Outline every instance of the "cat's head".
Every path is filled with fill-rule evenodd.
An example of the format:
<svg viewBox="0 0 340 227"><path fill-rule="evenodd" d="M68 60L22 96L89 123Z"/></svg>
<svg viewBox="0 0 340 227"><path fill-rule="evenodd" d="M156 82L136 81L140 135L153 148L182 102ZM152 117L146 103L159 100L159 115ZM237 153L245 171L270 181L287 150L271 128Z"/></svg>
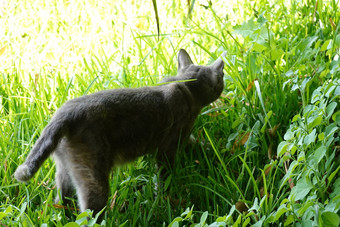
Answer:
<svg viewBox="0 0 340 227"><path fill-rule="evenodd" d="M222 59L218 58L212 65L208 66L202 66L193 64L192 60L188 54L185 50L181 49L178 55L178 79L185 80L193 80L191 81L185 82L191 91L202 105L207 105L215 100L219 97L223 90L224 86L223 75L224 63Z"/></svg>

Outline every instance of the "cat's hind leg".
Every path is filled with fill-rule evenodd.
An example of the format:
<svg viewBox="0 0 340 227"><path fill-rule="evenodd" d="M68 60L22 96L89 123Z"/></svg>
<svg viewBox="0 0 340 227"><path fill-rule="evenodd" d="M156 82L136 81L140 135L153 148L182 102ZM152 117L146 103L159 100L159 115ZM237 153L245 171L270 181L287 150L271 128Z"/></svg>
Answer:
<svg viewBox="0 0 340 227"><path fill-rule="evenodd" d="M94 167L95 166L77 165L72 170L72 178L75 184L79 203L81 212L85 211L87 209L93 210L95 214L101 211L106 205L108 200L109 190L109 181L107 173L100 171L98 166Z"/></svg>
<svg viewBox="0 0 340 227"><path fill-rule="evenodd" d="M54 155L54 159L56 163L56 183L58 191L55 200L56 205L57 203L61 202L65 205L69 204L70 205L71 205L71 201L66 198L72 198L74 189L73 185L72 180L69 174L69 168L68 170L67 160L64 159L66 158L61 156L63 155L57 151Z"/></svg>

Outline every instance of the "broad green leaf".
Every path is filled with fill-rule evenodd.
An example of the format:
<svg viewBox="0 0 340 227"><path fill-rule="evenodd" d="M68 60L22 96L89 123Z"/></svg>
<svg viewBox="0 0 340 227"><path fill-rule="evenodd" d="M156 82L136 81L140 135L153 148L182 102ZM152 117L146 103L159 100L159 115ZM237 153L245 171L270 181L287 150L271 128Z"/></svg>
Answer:
<svg viewBox="0 0 340 227"><path fill-rule="evenodd" d="M235 128L240 124L241 120L242 119L237 119L233 122L232 126L233 130Z"/></svg>
<svg viewBox="0 0 340 227"><path fill-rule="evenodd" d="M86 216L84 216L80 218L78 216L76 222L78 225L87 225L88 223L88 217Z"/></svg>
<svg viewBox="0 0 340 227"><path fill-rule="evenodd" d="M299 215L300 216L301 216L305 213L307 209L314 205L314 201L310 199L311 200L308 200L302 203L301 205L302 205L297 211L297 212Z"/></svg>
<svg viewBox="0 0 340 227"><path fill-rule="evenodd" d="M287 151L287 148L290 143L286 141L282 141L278 146L277 151L277 156L280 157Z"/></svg>
<svg viewBox="0 0 340 227"><path fill-rule="evenodd" d="M338 87L336 88L334 93L333 96L335 97L340 96L340 86L336 86Z"/></svg>
<svg viewBox="0 0 340 227"><path fill-rule="evenodd" d="M289 128L285 134L284 136L284 140L290 140L294 138L295 132L290 129L292 128Z"/></svg>
<svg viewBox="0 0 340 227"><path fill-rule="evenodd" d="M290 175L299 164L300 166L300 163L295 160L290 164L287 174L289 174L289 178L290 176Z"/></svg>
<svg viewBox="0 0 340 227"><path fill-rule="evenodd" d="M243 227L249 226L247 225L249 224L251 220L249 216L248 218L245 219L242 226Z"/></svg>
<svg viewBox="0 0 340 227"><path fill-rule="evenodd" d="M284 52L282 49L275 49L271 50L271 60L274 61L279 59L283 56Z"/></svg>
<svg viewBox="0 0 340 227"><path fill-rule="evenodd" d="M300 51L304 51L308 48L312 46L312 44L319 38L316 36L311 36L313 37L309 37L300 42L297 47Z"/></svg>
<svg viewBox="0 0 340 227"><path fill-rule="evenodd" d="M328 46L331 41L332 40L326 40L322 46L321 47L320 51L323 51L328 50Z"/></svg>
<svg viewBox="0 0 340 227"><path fill-rule="evenodd" d="M288 226L292 223L293 223L295 219L293 215L288 215L284 223L284 226Z"/></svg>
<svg viewBox="0 0 340 227"><path fill-rule="evenodd" d="M297 72L298 71L295 72L291 70L288 70L285 74L285 76L290 77L296 74Z"/></svg>
<svg viewBox="0 0 340 227"><path fill-rule="evenodd" d="M267 114L267 119L270 119L273 113L271 109Z"/></svg>
<svg viewBox="0 0 340 227"><path fill-rule="evenodd" d="M8 215L9 214L7 214L4 212L0 212L0 222L1 220L2 219Z"/></svg>
<svg viewBox="0 0 340 227"><path fill-rule="evenodd" d="M188 207L185 212L184 212L181 214L182 218L185 214L186 215L184 219L189 219L191 217L193 210L194 206L193 206L190 208Z"/></svg>
<svg viewBox="0 0 340 227"><path fill-rule="evenodd" d="M258 212L260 208L260 207L258 203L258 199L257 196L254 200L253 205L248 211L256 210L254 211Z"/></svg>
<svg viewBox="0 0 340 227"><path fill-rule="evenodd" d="M325 133L323 132L319 134L318 137L319 142L320 141L324 140L325 136Z"/></svg>
<svg viewBox="0 0 340 227"><path fill-rule="evenodd" d="M254 227L262 227L262 225L266 218L265 214L263 217L262 215L262 218L253 225L251 226Z"/></svg>
<svg viewBox="0 0 340 227"><path fill-rule="evenodd" d="M326 110L327 118L331 116L333 113L337 105L337 103L335 102L331 102L326 108Z"/></svg>
<svg viewBox="0 0 340 227"><path fill-rule="evenodd" d="M281 204L275 213L274 217L273 222L276 222L283 214L287 212L287 209L286 204Z"/></svg>
<svg viewBox="0 0 340 227"><path fill-rule="evenodd" d="M327 50L330 50L332 48L333 44L333 40L331 39L327 47ZM328 53L327 52L327 54L328 54Z"/></svg>
<svg viewBox="0 0 340 227"><path fill-rule="evenodd" d="M244 37L251 36L258 27L255 23L253 19L248 20L250 21L245 22L244 21L242 25L237 25L233 27L234 29L234 33L242 35Z"/></svg>
<svg viewBox="0 0 340 227"><path fill-rule="evenodd" d="M170 223L169 226L170 227L179 227L179 225L178 221L174 221Z"/></svg>
<svg viewBox="0 0 340 227"><path fill-rule="evenodd" d="M323 41L319 39L315 44L314 48L317 49L319 48L322 42Z"/></svg>
<svg viewBox="0 0 340 227"><path fill-rule="evenodd" d="M340 224L340 219L339 215L333 212L327 211L321 214L322 221L324 225L324 226L331 227L331 226L338 227Z"/></svg>
<svg viewBox="0 0 340 227"><path fill-rule="evenodd" d="M338 172L340 169L340 165L336 170L332 172L328 178L328 184L330 184L335 176Z"/></svg>
<svg viewBox="0 0 340 227"><path fill-rule="evenodd" d="M310 144L315 142L316 136L316 130L314 127L313 131L304 138L304 141L303 141L306 146L310 145Z"/></svg>
<svg viewBox="0 0 340 227"><path fill-rule="evenodd" d="M287 49L289 41L287 40L289 39L282 37L284 38L279 38L281 39L277 40L278 46L282 48L283 49Z"/></svg>
<svg viewBox="0 0 340 227"><path fill-rule="evenodd" d="M241 225L242 216L240 213L237 219L233 225L231 226L235 227L239 227L240 223Z"/></svg>
<svg viewBox="0 0 340 227"><path fill-rule="evenodd" d="M263 24L267 22L268 21L263 15L263 13L259 15L257 21L258 23L262 25Z"/></svg>
<svg viewBox="0 0 340 227"><path fill-rule="evenodd" d="M92 211L88 209L89 210L86 210L78 215L77 216L76 220L77 218L77 220L81 219L85 217L87 217L92 214Z"/></svg>
<svg viewBox="0 0 340 227"><path fill-rule="evenodd" d="M338 129L338 128L335 123L333 123L329 125L325 128L325 134L327 138L335 133Z"/></svg>
<svg viewBox="0 0 340 227"><path fill-rule="evenodd" d="M289 145L287 149L289 152L290 150L291 155L295 155L294 154L297 149L297 146L296 145L292 143L292 144Z"/></svg>
<svg viewBox="0 0 340 227"><path fill-rule="evenodd" d="M301 84L301 90L304 91L305 91L306 87L308 87L311 81L311 77L306 77Z"/></svg>
<svg viewBox="0 0 340 227"><path fill-rule="evenodd" d="M295 154L296 149L297 151L297 146L294 144L288 147L291 147L289 148L290 152L292 155Z"/></svg>
<svg viewBox="0 0 340 227"><path fill-rule="evenodd" d="M75 222L70 222L65 225L63 226L66 227L80 227L80 225Z"/></svg>
<svg viewBox="0 0 340 227"><path fill-rule="evenodd" d="M299 180L296 185L292 190L290 196L291 200L293 196L293 199L296 201L304 199L308 194L313 187L313 185L307 182L306 179L307 178L303 178Z"/></svg>
<svg viewBox="0 0 340 227"><path fill-rule="evenodd" d="M244 21L242 25L237 25L232 28L234 29L233 33L242 35L245 38L249 37L252 40L256 40L256 43L261 44L259 45L266 43L268 39L268 31L266 27L261 24L257 23L253 18L245 22Z"/></svg>
<svg viewBox="0 0 340 227"><path fill-rule="evenodd" d="M214 222L213 223L209 225L205 224L204 227L226 227L227 226L226 222L216 222L218 221ZM198 225L192 225L196 227L201 227L199 223ZM185 226L184 224L183 226Z"/></svg>
<svg viewBox="0 0 340 227"><path fill-rule="evenodd" d="M202 215L200 219L200 224L204 225L206 220L208 216L208 211L205 211Z"/></svg>
<svg viewBox="0 0 340 227"><path fill-rule="evenodd" d="M333 184L334 190L330 195L330 197L333 201L336 200L340 200L340 177L338 177Z"/></svg>
<svg viewBox="0 0 340 227"><path fill-rule="evenodd" d="M340 34L338 34L335 39L335 43L336 47L340 47Z"/></svg>
<svg viewBox="0 0 340 227"><path fill-rule="evenodd" d="M302 225L300 226L305 227L309 227L314 225L311 224L313 224L312 220L310 220L306 219L308 220L304 219L302 221Z"/></svg>
<svg viewBox="0 0 340 227"><path fill-rule="evenodd" d="M13 210L12 206L8 206L5 211L6 214L7 212L7 214L12 212Z"/></svg>
<svg viewBox="0 0 340 227"><path fill-rule="evenodd" d="M329 66L330 72L330 74L337 74L339 72L340 68L340 62L339 60L337 61L332 61ZM329 51L331 51L330 49ZM339 86L338 87L339 89Z"/></svg>
<svg viewBox="0 0 340 227"><path fill-rule="evenodd" d="M226 216L222 216L224 217L218 217L216 220L216 222L225 222L226 220Z"/></svg>
<svg viewBox="0 0 340 227"><path fill-rule="evenodd" d="M286 198L285 198L281 201L280 206L283 204L285 204L289 202L290 201Z"/></svg>
<svg viewBox="0 0 340 227"><path fill-rule="evenodd" d="M294 84L291 89L291 91L294 91L300 89L299 85L298 84Z"/></svg>
<svg viewBox="0 0 340 227"><path fill-rule="evenodd" d="M310 129L314 128L322 123L323 118L321 117L323 116L314 115L312 116L309 118L308 118L307 122L308 120L308 128Z"/></svg>
<svg viewBox="0 0 340 227"><path fill-rule="evenodd" d="M19 216L23 214L25 211L27 207L27 202L24 202L21 206L20 211L20 215Z"/></svg>
<svg viewBox="0 0 340 227"><path fill-rule="evenodd" d="M228 138L228 142L232 141L240 134L237 132L230 134Z"/></svg>
<svg viewBox="0 0 340 227"><path fill-rule="evenodd" d="M330 85L332 86L328 86L326 90L325 95L327 98L330 97L330 96L335 89L337 87L334 85Z"/></svg>
<svg viewBox="0 0 340 227"><path fill-rule="evenodd" d="M304 64L302 64L298 66L298 70L300 71L304 71L306 69L306 65Z"/></svg>
<svg viewBox="0 0 340 227"><path fill-rule="evenodd" d="M0 220L7 216L8 214L12 212L13 208L12 210L12 206L8 206L5 211L6 212L0 212Z"/></svg>
<svg viewBox="0 0 340 227"><path fill-rule="evenodd" d="M337 111L337 112L333 114L332 119L332 120L338 124L340 124L340 111Z"/></svg>
<svg viewBox="0 0 340 227"><path fill-rule="evenodd" d="M227 217L231 217L235 211L236 210L236 206L234 205L233 205L230 210Z"/></svg>
<svg viewBox="0 0 340 227"><path fill-rule="evenodd" d="M314 153L314 158L315 164L318 164L324 156L326 153L327 149L326 147L322 145L322 146L319 147Z"/></svg>
<svg viewBox="0 0 340 227"><path fill-rule="evenodd" d="M299 153L297 160L299 162L301 162L305 160L305 153L302 151L300 152Z"/></svg>
<svg viewBox="0 0 340 227"><path fill-rule="evenodd" d="M257 52L261 52L267 48L266 46L261 44L257 42L255 42L253 46L253 50Z"/></svg>
<svg viewBox="0 0 340 227"><path fill-rule="evenodd" d="M248 218L249 217L254 216L256 214L253 212L248 212L244 217Z"/></svg>
<svg viewBox="0 0 340 227"><path fill-rule="evenodd" d="M292 120L292 122L294 122L301 118L300 114L298 114L294 116Z"/></svg>
<svg viewBox="0 0 340 227"><path fill-rule="evenodd" d="M319 96L320 98L321 92L320 91L316 89L316 91L315 89L312 95L312 98L311 103L316 103L314 102L319 101Z"/></svg>
<svg viewBox="0 0 340 227"><path fill-rule="evenodd" d="M183 220L183 218L181 217L175 217L177 218L173 219L173 222L179 222Z"/></svg>
<svg viewBox="0 0 340 227"><path fill-rule="evenodd" d="M325 77L326 77L326 75L331 71L328 69L323 70L320 74L320 77L321 79Z"/></svg>
<svg viewBox="0 0 340 227"><path fill-rule="evenodd" d="M98 219L100 215L104 212L106 208L104 207L100 212L96 213L95 217L90 219L91 220L89 220L87 225L90 226L95 226Z"/></svg>

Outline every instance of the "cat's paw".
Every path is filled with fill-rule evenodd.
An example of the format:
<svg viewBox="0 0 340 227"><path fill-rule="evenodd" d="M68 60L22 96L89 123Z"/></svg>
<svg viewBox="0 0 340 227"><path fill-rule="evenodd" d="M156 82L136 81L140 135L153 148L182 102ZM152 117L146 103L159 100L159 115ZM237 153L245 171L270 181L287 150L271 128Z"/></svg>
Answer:
<svg viewBox="0 0 340 227"><path fill-rule="evenodd" d="M26 182L32 177L30 171L29 172L29 167L25 164L23 164L19 166L16 170L14 174L15 179L21 182Z"/></svg>

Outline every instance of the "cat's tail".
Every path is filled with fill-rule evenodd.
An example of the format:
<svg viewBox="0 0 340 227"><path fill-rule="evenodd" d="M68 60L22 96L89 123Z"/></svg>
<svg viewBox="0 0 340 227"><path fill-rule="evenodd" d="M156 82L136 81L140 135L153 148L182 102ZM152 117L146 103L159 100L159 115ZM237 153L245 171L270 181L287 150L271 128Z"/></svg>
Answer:
<svg viewBox="0 0 340 227"><path fill-rule="evenodd" d="M68 125L64 116L58 119L58 117L54 117L50 123L46 127L43 131L40 137L36 142L28 156L25 162L16 169L14 176L17 180L22 182L26 182L31 179L38 170L43 163L50 155L56 148L60 140L67 131Z"/></svg>

